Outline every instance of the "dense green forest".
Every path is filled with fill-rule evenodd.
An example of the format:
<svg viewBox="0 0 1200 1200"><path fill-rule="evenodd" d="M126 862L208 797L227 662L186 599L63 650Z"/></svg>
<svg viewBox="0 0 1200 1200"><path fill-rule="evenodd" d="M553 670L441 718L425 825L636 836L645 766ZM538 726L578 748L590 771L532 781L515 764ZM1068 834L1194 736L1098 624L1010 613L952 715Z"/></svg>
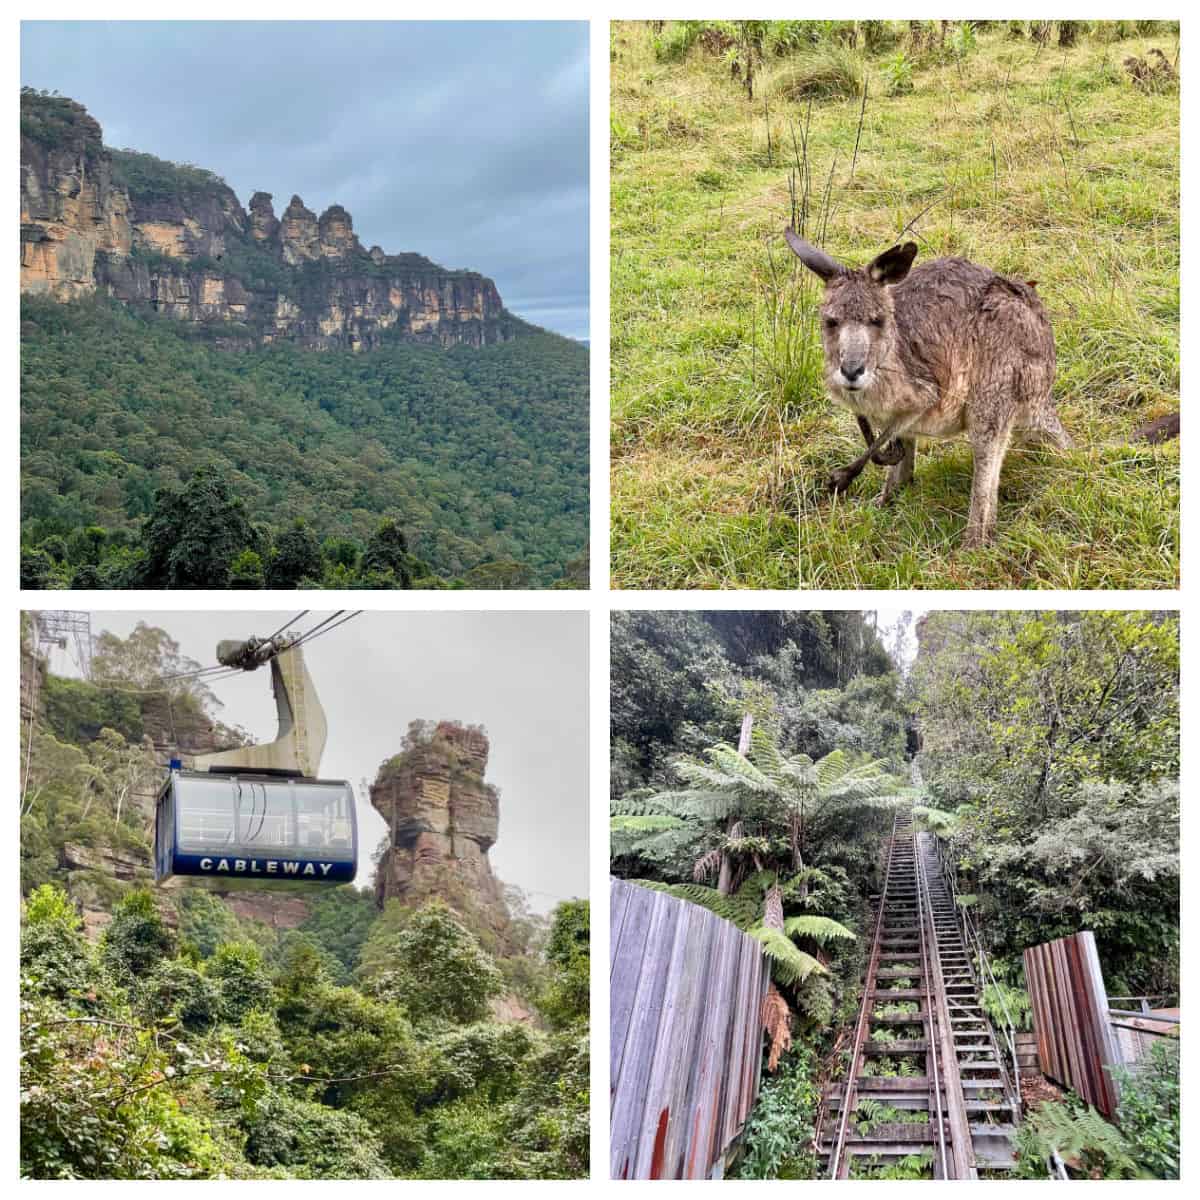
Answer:
<svg viewBox="0 0 1200 1200"><path fill-rule="evenodd" d="M995 1020L1003 1003L1030 1028L1021 955L1024 948L1086 928L1094 932L1108 993L1177 1002L1179 990L1179 648L1177 615L1130 612L934 612L880 631L870 612L615 613L612 622L612 872L706 906L761 940L772 965L774 1008L762 1091L748 1122L736 1173L743 1178L812 1178L817 1171L813 1126L824 1085L844 1068L845 1034L856 1015L871 926L868 898L880 890L880 851L897 812L912 808L922 828L938 836L972 910L998 983L982 999ZM1178 1046L1168 1040L1152 1064L1125 1083L1119 1122L1109 1126L1071 1094L1028 1110L1018 1140L1018 1176L1044 1177L1048 1146L1058 1147L1076 1177L1178 1176ZM920 1177L930 1164L903 1160L899 1168L866 1168L874 1177ZM746 716L753 725L747 754L736 749Z"/></svg>
<svg viewBox="0 0 1200 1200"><path fill-rule="evenodd" d="M22 585L28 587L571 587L586 586L588 349L540 330L482 349L394 344L366 353L309 351L286 345L239 351L220 350L203 334L166 317L134 313L101 298L67 303L22 297ZM172 516L199 471L222 493L190 549L181 550ZM404 534L405 546L378 553L383 524ZM242 510L232 528L226 519L233 504ZM196 527L191 510L181 517L186 528Z"/></svg>
<svg viewBox="0 0 1200 1200"><path fill-rule="evenodd" d="M205 879L165 888L151 884L148 800L162 769L151 743L168 728L184 741L209 737L224 745L243 736L215 722L213 697L193 680L167 680L188 664L164 632L143 627L129 639L101 638L93 663L95 683L51 676L25 648L22 693L36 701L21 734L21 1174L27 1178L130 1179L557 1178L586 1176L588 1163L588 1027L589 917L587 900L562 902L548 919L530 912L516 888L506 891L510 915L502 940L466 896L450 893L413 909L393 900L380 912L370 889L284 885L213 889ZM291 928L266 922L274 904L303 901L307 915Z"/></svg>

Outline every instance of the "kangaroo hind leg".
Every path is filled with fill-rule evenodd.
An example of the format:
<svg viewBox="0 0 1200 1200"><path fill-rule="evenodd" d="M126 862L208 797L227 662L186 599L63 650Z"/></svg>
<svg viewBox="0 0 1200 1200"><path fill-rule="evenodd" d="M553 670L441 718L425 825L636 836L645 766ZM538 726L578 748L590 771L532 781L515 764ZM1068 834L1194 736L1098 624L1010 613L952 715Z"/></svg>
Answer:
<svg viewBox="0 0 1200 1200"><path fill-rule="evenodd" d="M1000 471L1012 440L1017 410L1012 379L999 379L979 389L967 409L967 437L971 439L971 449L974 455L974 470L971 481L971 510L967 517L966 533L962 537L962 545L970 548L987 545L996 529L996 511L1000 498Z"/></svg>

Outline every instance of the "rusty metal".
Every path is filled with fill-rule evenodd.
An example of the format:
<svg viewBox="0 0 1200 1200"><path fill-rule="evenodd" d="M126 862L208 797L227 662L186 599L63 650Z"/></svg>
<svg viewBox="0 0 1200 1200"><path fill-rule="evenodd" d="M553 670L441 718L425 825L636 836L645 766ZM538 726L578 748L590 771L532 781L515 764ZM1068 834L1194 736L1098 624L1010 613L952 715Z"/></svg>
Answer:
<svg viewBox="0 0 1200 1200"><path fill-rule="evenodd" d="M852 1174L852 1159L893 1160L921 1149L932 1149L934 1178L976 1179L979 1169L1006 1170L1015 1165L1010 1144L1018 1108L1004 1075L996 1041L981 1004L969 950L956 916L954 899L941 872L934 839L926 833L914 838L911 812L898 813L886 849L886 867L846 1079L828 1088L823 1105L830 1114L830 1128L823 1120L817 1145L826 1150L829 1177L844 1179ZM866 1098L903 1110L923 1112L928 1122L871 1126L851 1119ZM880 1055L910 1055L924 1063L922 1076L896 1076L862 1073L869 1058ZM878 1008L897 1001L916 1001L916 1013L878 1013ZM905 1028L922 1031L920 1037L889 1032ZM902 986L907 977L915 978L918 987Z"/></svg>
<svg viewBox="0 0 1200 1200"><path fill-rule="evenodd" d="M1121 1062L1127 1067L1135 1068L1154 1046L1164 1038L1178 1039L1180 1020L1179 1009L1132 1012L1115 1009L1109 1009L1110 1027Z"/></svg>
<svg viewBox="0 0 1200 1200"><path fill-rule="evenodd" d="M769 966L759 942L707 910L667 894L614 879L610 881L610 1168L612 1178L647 1179L707 1178L722 1169L726 1153L739 1136L759 1091L762 1054L762 1004L769 981Z"/></svg>
<svg viewBox="0 0 1200 1200"><path fill-rule="evenodd" d="M1093 934L1088 930L1024 950L1025 975L1032 1007L1040 1067L1044 1075L1070 1088L1107 1117L1115 1115L1119 1096L1109 1068L1121 1062L1120 1050L1110 1024L1109 1008Z"/></svg>
<svg viewBox="0 0 1200 1200"><path fill-rule="evenodd" d="M856 1107L858 1069L863 1056L863 1047L874 1006L873 987L881 956L882 938L889 886L891 882L900 817L896 816L892 835L888 842L888 855L873 935L871 952L865 978L867 982L856 1023L854 1038L847 1071L837 1132L829 1157L829 1175L833 1178L844 1178L849 1166L845 1150L850 1115Z"/></svg>
<svg viewBox="0 0 1200 1200"><path fill-rule="evenodd" d="M920 917L923 925L922 951L930 965L925 981L931 1027L937 1033L935 1051L930 1057L934 1065L934 1085L937 1091L940 1120L942 1093L946 1098L946 1122L951 1149L951 1161L947 1162L943 1143L944 1178L977 1180L971 1135L949 1004L947 981L942 969L943 954L949 955L953 947L941 945L943 935L950 943L953 933L944 927L940 932L928 875L929 835L923 833L916 859L918 886L921 902ZM939 901L949 899L939 895Z"/></svg>

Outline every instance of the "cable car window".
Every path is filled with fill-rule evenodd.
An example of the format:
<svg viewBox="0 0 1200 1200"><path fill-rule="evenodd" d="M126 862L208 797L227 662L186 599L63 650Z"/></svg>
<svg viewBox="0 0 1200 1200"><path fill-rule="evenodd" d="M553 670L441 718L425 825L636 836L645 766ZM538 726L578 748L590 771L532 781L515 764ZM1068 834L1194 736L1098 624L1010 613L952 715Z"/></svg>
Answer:
<svg viewBox="0 0 1200 1200"><path fill-rule="evenodd" d="M229 775L177 774L160 802L158 821L164 856L170 857L172 836L177 829L177 850L189 855L240 854L318 858L353 863L356 855L353 795L348 783Z"/></svg>
<svg viewBox="0 0 1200 1200"><path fill-rule="evenodd" d="M290 781L264 781L252 779L238 778L234 781L240 835L239 844L246 847L270 847L291 848L296 845L294 788Z"/></svg>
<svg viewBox="0 0 1200 1200"><path fill-rule="evenodd" d="M181 850L196 853L226 851L236 845L236 816L233 780L227 777L190 775L175 777L176 816L178 827L178 844Z"/></svg>
<svg viewBox="0 0 1200 1200"><path fill-rule="evenodd" d="M349 808L352 798L346 785L306 783L296 789L297 841L300 850L314 850L331 857L346 858L353 854L353 833Z"/></svg>

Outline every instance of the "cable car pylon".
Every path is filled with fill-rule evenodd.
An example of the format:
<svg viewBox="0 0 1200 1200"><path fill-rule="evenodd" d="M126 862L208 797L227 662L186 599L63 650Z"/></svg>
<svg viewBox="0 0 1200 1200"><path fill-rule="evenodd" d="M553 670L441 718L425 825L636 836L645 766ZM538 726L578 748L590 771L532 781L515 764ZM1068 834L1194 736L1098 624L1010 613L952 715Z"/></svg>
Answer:
<svg viewBox="0 0 1200 1200"><path fill-rule="evenodd" d="M217 661L223 665L250 671L269 663L278 721L277 737L273 742L195 756L193 761L196 768L210 770L214 767L237 767L292 771L304 776L317 777L327 737L327 721L314 684L306 667L303 650L295 638L277 636L272 639L224 640L217 645Z"/></svg>

